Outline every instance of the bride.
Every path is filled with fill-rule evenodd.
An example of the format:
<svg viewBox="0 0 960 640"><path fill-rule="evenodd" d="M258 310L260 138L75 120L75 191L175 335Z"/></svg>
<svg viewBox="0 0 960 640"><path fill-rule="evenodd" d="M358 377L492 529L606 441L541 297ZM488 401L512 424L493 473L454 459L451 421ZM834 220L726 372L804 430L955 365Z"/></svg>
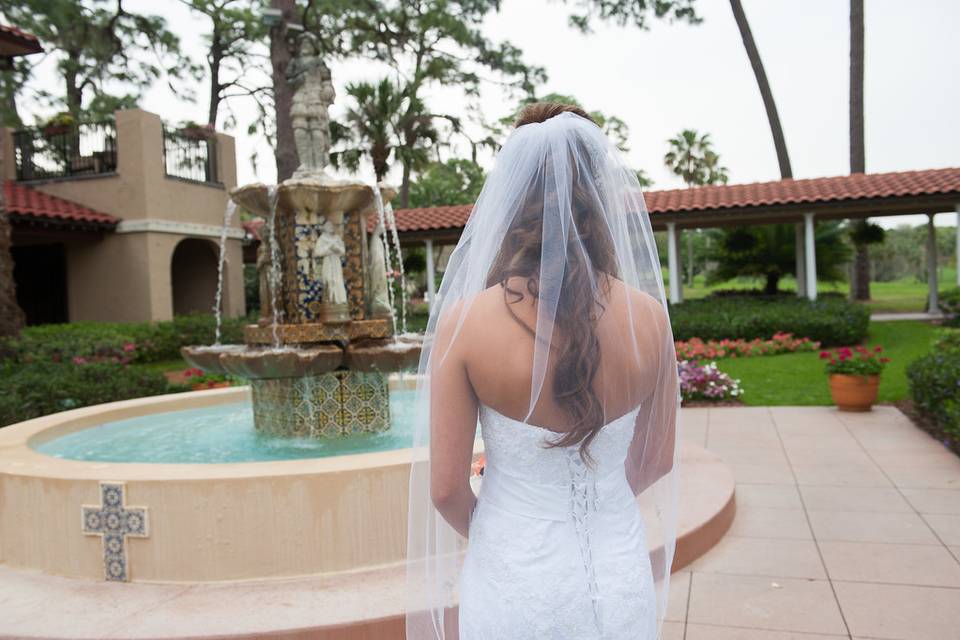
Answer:
<svg viewBox="0 0 960 640"><path fill-rule="evenodd" d="M498 157L447 267L427 329L417 387L422 419L414 438L408 524L406 637L410 640L657 639L663 618L675 540L679 389L675 355L655 241L636 177L588 114L572 105L539 102L524 109ZM486 463L477 494L470 487L478 420Z"/></svg>

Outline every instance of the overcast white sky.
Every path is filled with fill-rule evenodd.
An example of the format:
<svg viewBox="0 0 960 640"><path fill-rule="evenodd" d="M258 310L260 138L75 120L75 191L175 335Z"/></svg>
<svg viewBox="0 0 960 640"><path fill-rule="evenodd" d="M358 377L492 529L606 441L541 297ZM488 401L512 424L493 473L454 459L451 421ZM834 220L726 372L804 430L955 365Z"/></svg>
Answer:
<svg viewBox="0 0 960 640"><path fill-rule="evenodd" d="M546 67L550 81L539 91L575 95L586 107L621 117L631 127L629 160L646 170L659 189L683 185L662 166L667 139L685 127L710 133L733 182L765 181L780 177L763 105L727 0L698 0L704 22L697 26L654 24L650 32L598 25L595 33L584 37L568 27L564 4L545 0L504 0L501 12L488 18L484 28L491 39L506 39L522 49L528 62ZM960 21L960 3L949 0L866 0L865 118L867 171L876 172L960 166L960 54L955 33ZM848 173L848 2L844 0L743 0L777 102L796 178ZM233 103L242 126L236 130L240 181L275 181L275 167L267 145L245 134L246 124L257 114L251 104ZM128 8L162 13L182 39L185 50L201 61L207 23L174 0L132 0ZM206 102L202 88L198 104L180 103L161 85L144 95L142 107L160 114L168 121L205 120ZM382 77L385 67L367 62L331 64L339 94L347 82ZM463 113L463 95L455 89L433 89L426 97L435 111ZM484 89L480 106L489 120L505 115L513 109L495 85ZM878 219L884 226L925 221L925 216ZM53 67L47 62L37 72L42 83L53 81ZM937 216L938 224L955 224L955 215ZM255 149L261 157L255 172L249 160Z"/></svg>

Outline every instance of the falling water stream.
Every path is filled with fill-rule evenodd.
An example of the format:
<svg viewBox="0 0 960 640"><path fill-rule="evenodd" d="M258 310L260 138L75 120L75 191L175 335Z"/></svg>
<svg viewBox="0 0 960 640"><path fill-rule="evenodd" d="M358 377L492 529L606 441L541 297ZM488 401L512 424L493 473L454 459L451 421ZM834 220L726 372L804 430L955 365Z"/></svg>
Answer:
<svg viewBox="0 0 960 640"><path fill-rule="evenodd" d="M278 196L278 190L276 185L271 185L268 189L268 200L270 212L268 223L268 229L271 259L269 279L270 287L272 319L273 349L280 349L279 328L278 292L282 278L279 248L276 239L276 223Z"/></svg>
<svg viewBox="0 0 960 640"><path fill-rule="evenodd" d="M393 209L391 204L388 202L384 209L397 257L398 268L400 276L400 291L401 299L400 304L401 326L401 334L405 335L407 332L406 312L407 302L407 297L404 268L399 237Z"/></svg>
<svg viewBox="0 0 960 640"><path fill-rule="evenodd" d="M225 265L227 260L226 255L226 241L229 228L237 207L233 200L228 200L224 213L223 222L219 242L218 279L214 305L215 321L215 345L221 345L222 310L222 297L224 273Z"/></svg>

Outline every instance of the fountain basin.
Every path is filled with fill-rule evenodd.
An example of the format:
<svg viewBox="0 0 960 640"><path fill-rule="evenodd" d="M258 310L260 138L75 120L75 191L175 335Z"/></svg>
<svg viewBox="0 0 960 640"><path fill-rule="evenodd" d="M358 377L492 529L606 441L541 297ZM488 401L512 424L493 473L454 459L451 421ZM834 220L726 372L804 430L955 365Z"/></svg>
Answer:
<svg viewBox="0 0 960 640"><path fill-rule="evenodd" d="M344 365L351 370L371 372L392 372L417 368L422 350L422 338L418 340L399 338L392 341L362 341L348 345L344 353Z"/></svg>
<svg viewBox="0 0 960 640"><path fill-rule="evenodd" d="M199 582L330 574L401 563L405 553L405 525L410 449L404 449L309 459L225 464L161 464L72 460L47 456L34 449L54 439L104 423L177 410L207 408L227 403L249 402L248 388L230 388L125 401L68 411L0 429L0 561L10 568L37 570L54 575L101 580L106 576L101 538L82 531L81 507L100 504L100 481L124 485L124 505L147 508L149 526L148 537L126 537L126 579L139 582Z"/></svg>
<svg viewBox="0 0 960 640"><path fill-rule="evenodd" d="M222 353L218 364L230 374L250 379L279 378L298 378L323 374L337 369L343 363L343 350L337 346L327 345L316 345L306 348L247 348L242 350L230 351Z"/></svg>
<svg viewBox="0 0 960 640"><path fill-rule="evenodd" d="M211 345L209 346L185 346L180 348L181 355L187 363L194 367L199 368L208 373L223 375L227 374L227 370L223 366L220 359L221 354L242 352L246 349L246 345Z"/></svg>
<svg viewBox="0 0 960 640"><path fill-rule="evenodd" d="M304 179L288 179L276 187L277 209L283 211L299 211L303 212L334 211L340 212L360 210L369 208L373 201L372 186L360 182L329 179ZM252 213L268 219L271 212L268 186L262 183L254 183L234 188L229 195L238 204Z"/></svg>

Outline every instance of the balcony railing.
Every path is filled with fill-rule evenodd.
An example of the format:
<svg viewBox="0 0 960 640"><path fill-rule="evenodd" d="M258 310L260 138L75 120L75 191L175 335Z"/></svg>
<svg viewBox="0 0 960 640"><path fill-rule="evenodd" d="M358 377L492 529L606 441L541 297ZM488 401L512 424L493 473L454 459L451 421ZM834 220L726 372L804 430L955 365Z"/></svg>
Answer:
<svg viewBox="0 0 960 640"><path fill-rule="evenodd" d="M116 172L117 160L116 129L113 122L97 122L73 125L51 126L19 130L14 133L14 148L17 180L22 181L77 177L111 173Z"/></svg>
<svg viewBox="0 0 960 640"><path fill-rule="evenodd" d="M167 176L198 182L220 184L216 161L216 139L203 132L195 134L185 132L181 130L171 130L164 126L163 133L164 167Z"/></svg>

